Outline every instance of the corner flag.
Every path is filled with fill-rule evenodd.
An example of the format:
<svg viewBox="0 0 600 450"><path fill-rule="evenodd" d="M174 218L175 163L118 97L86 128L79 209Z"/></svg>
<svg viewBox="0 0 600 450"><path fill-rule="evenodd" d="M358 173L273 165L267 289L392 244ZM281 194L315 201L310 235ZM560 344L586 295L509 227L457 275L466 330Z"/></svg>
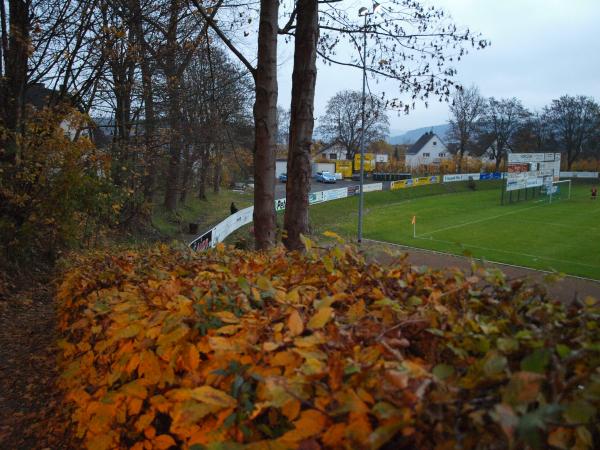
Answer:
<svg viewBox="0 0 600 450"><path fill-rule="evenodd" d="M416 223L416 215L413 215L411 222L411 224L415 225Z"/></svg>
<svg viewBox="0 0 600 450"><path fill-rule="evenodd" d="M416 215L413 215L411 222L413 226L413 238L416 238Z"/></svg>

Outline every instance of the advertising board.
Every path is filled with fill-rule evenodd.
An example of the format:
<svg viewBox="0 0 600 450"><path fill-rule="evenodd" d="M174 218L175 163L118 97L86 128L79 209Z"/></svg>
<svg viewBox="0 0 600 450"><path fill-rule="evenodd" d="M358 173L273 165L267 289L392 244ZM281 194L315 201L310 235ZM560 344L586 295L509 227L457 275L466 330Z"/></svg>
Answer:
<svg viewBox="0 0 600 450"><path fill-rule="evenodd" d="M479 179L482 180L491 180L502 179L502 173L498 172L493 172L495 173L481 173Z"/></svg>
<svg viewBox="0 0 600 450"><path fill-rule="evenodd" d="M334 189L321 192L323 193L323 201L328 201L347 197L348 193L348 189L346 188L341 188L337 189Z"/></svg>
<svg viewBox="0 0 600 450"><path fill-rule="evenodd" d="M321 192L317 192L309 193L309 204L313 204L320 203L324 201L323 191L319 191Z"/></svg>
<svg viewBox="0 0 600 450"><path fill-rule="evenodd" d="M212 237L212 229L211 229L195 239L190 243L190 248L195 251L202 251L207 249L211 247Z"/></svg>
<svg viewBox="0 0 600 450"><path fill-rule="evenodd" d="M358 185L354 185L352 186L348 186L347 189L347 195L348 197L356 195L358 195L360 191L360 186Z"/></svg>
<svg viewBox="0 0 600 450"><path fill-rule="evenodd" d="M589 172L582 171L578 172L568 171L563 171L565 172L560 172L560 177L563 178L596 178L596 180L599 176L598 172Z"/></svg>
<svg viewBox="0 0 600 450"><path fill-rule="evenodd" d="M560 169L560 153L512 153L508 155L506 191L510 191L534 187L538 187L559 179Z"/></svg>
<svg viewBox="0 0 600 450"><path fill-rule="evenodd" d="M283 198L275 200L275 210L277 211L281 211L285 210L286 204L286 198Z"/></svg>
<svg viewBox="0 0 600 450"><path fill-rule="evenodd" d="M381 183L369 183L371 184L367 184L363 185L363 192L368 192L379 191L383 190L383 184Z"/></svg>
<svg viewBox="0 0 600 450"><path fill-rule="evenodd" d="M392 190L396 190L406 188L412 187L413 185L413 179L406 179L404 180L392 181L390 189Z"/></svg>
<svg viewBox="0 0 600 450"><path fill-rule="evenodd" d="M444 175L443 177L443 181L444 183L451 182L463 181L467 181L470 179L475 180L479 180L482 174L478 173L470 173L466 174L452 174Z"/></svg>

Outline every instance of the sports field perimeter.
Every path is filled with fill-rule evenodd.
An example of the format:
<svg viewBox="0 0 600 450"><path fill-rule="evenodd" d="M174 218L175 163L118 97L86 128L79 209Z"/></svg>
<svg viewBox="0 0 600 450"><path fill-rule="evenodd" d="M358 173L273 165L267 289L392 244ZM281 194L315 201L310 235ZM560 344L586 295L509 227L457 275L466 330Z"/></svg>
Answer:
<svg viewBox="0 0 600 450"><path fill-rule="evenodd" d="M477 183L475 191L468 189L465 183L428 186L396 191L369 193L365 195L364 237L377 240L457 254L469 254L478 258L546 270L552 270L589 278L600 279L600 200L590 200L590 184L573 183L570 201L565 199L566 186L562 190L563 198L548 205L546 197L500 206L500 183L487 181ZM349 238L355 238L357 197L311 207L311 221L314 233L332 229ZM416 239L413 235L412 216L416 216Z"/></svg>

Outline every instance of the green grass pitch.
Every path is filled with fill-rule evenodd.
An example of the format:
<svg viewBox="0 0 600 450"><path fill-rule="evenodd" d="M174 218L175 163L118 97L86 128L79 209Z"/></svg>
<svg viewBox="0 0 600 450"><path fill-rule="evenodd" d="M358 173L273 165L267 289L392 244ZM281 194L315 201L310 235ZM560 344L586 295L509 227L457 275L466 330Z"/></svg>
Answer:
<svg viewBox="0 0 600 450"><path fill-rule="evenodd" d="M561 185L561 192L551 205L545 196L503 206L500 205L500 183L492 181L484 181L476 183L476 190L470 190L465 183L452 183L385 192L366 193L365 201L364 237L387 242L457 254L467 254L488 260L559 272L600 280L600 199L593 201L590 197L591 184L573 182L570 201L566 199L567 185ZM311 223L313 234L328 230L335 231L349 239L356 237L358 196L311 207ZM416 215L416 239L413 235L411 218Z"/></svg>

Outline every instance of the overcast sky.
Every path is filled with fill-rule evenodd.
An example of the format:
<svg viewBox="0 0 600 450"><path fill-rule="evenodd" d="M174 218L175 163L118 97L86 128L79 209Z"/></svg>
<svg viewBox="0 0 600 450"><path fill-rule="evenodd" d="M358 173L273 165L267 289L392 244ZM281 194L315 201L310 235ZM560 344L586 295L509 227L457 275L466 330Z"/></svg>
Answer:
<svg viewBox="0 0 600 450"><path fill-rule="evenodd" d="M539 109L555 98L565 94L585 94L600 99L600 0L438 0L430 3L443 8L451 15L455 23L480 33L493 44L484 50L473 51L454 67L459 71L456 80L463 85L477 84L484 96L507 97L517 96L529 109ZM338 67L329 67L319 62L317 84L315 117L320 117L323 113L328 99L341 89L361 89L361 71ZM408 116L390 112L390 119L392 134L416 128L445 123L448 118L447 104L435 101L427 108L421 103ZM291 89L291 75L293 63L293 47L280 45L279 90L279 104L289 109ZM372 93L394 93L393 82L376 83L371 79L370 84ZM364 1L366 7L371 3Z"/></svg>

